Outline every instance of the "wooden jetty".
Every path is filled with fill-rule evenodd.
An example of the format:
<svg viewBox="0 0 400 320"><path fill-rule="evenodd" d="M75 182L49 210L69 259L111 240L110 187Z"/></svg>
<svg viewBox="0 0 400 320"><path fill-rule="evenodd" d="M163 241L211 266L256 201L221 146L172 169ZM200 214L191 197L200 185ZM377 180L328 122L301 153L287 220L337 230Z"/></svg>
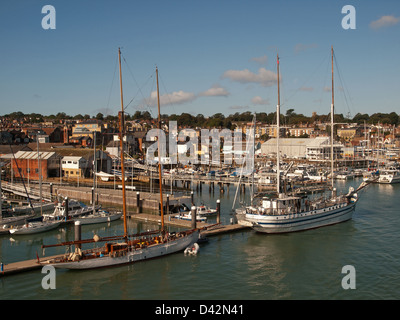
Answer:
<svg viewBox="0 0 400 320"><path fill-rule="evenodd" d="M42 265L39 264L37 258L2 265L2 268L0 272L0 277L25 272L36 270L42 268ZM240 231L252 230L248 227L237 224L225 225L213 225L207 228L207 224L198 222L198 228L206 228L201 231L201 234L207 237L217 236L218 235ZM135 215L130 217L132 218L145 221L152 221L156 223L160 223L160 217L155 215L145 214L141 214L139 215ZM176 221L170 221L170 217L166 217L166 223L179 225L181 226L185 225L187 227L192 222L174 219ZM44 257L40 259L46 258L46 260L53 258L64 256L64 254L54 256Z"/></svg>

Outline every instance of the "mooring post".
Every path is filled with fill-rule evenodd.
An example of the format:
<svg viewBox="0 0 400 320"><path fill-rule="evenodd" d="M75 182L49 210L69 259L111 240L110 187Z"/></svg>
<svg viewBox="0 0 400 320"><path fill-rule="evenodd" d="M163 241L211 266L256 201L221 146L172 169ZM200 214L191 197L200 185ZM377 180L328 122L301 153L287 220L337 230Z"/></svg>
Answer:
<svg viewBox="0 0 400 320"><path fill-rule="evenodd" d="M74 228L75 236L74 240L76 241L80 241L81 239L81 225L80 221L75 221ZM81 248L81 244L75 244L75 248Z"/></svg>
<svg viewBox="0 0 400 320"><path fill-rule="evenodd" d="M68 197L65 197L65 214L64 212L65 216L65 221L69 220L68 219L69 205L69 201Z"/></svg>
<svg viewBox="0 0 400 320"><path fill-rule="evenodd" d="M196 229L197 225L196 216L196 208L197 207L193 206L191 208L191 225L192 229Z"/></svg>
<svg viewBox="0 0 400 320"><path fill-rule="evenodd" d="M217 199L217 219L216 221L218 225L220 222L220 199Z"/></svg>
<svg viewBox="0 0 400 320"><path fill-rule="evenodd" d="M138 192L140 191L136 192L136 201L137 213L140 213L141 212L140 207L140 192Z"/></svg>
<svg viewBox="0 0 400 320"><path fill-rule="evenodd" d="M166 214L169 214L169 194L167 194L166 198L167 196L166 203Z"/></svg>

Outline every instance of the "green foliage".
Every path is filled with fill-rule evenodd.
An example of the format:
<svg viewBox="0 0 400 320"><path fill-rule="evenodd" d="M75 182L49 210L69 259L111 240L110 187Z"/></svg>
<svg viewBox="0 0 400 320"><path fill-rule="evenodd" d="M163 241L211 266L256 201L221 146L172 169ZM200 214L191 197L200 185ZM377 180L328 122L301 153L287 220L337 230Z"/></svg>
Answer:
<svg viewBox="0 0 400 320"><path fill-rule="evenodd" d="M193 115L185 112L179 115L175 114L168 115L164 114L162 116L163 121L177 121L178 126L210 128L223 128L234 129L234 122L252 122L254 114L250 111L246 111L241 113L237 112L226 116L221 113L217 113L207 118L202 114ZM59 112L55 115L44 116L37 113L24 114L21 110L4 115L3 117L13 120L24 120L25 122L38 123L48 120L63 120L65 119L86 120L93 118L100 120L113 122L118 120L118 115L109 115L105 117L102 113L98 113L94 118L89 115L90 114L70 116L63 112ZM395 112L389 113L375 113L370 116L367 114L358 113L351 119L343 116L343 114L335 114L334 119L335 123L355 123L362 124L365 122L369 124L378 124L376 123L395 125L400 125L400 116ZM280 119L281 124L290 125L297 125L301 123L307 123L312 124L318 122L330 122L330 115L318 115L315 113L310 117L301 114L297 114L293 109L288 109L285 115L281 114ZM272 124L276 124L276 112L267 113L261 112L256 114L256 120L261 123ZM127 120L150 120L154 119L149 111L137 111L132 115L126 114Z"/></svg>

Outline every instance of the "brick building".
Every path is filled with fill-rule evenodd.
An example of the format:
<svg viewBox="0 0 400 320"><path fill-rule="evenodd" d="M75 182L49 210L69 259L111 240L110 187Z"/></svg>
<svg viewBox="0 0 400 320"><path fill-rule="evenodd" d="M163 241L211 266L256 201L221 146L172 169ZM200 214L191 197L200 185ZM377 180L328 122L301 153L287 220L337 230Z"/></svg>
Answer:
<svg viewBox="0 0 400 320"><path fill-rule="evenodd" d="M13 175L17 178L21 178L21 174L24 179L39 180L39 168L38 155L37 151L18 151L15 155L15 159L13 158L11 159ZM39 152L40 155L41 171L42 178L45 179L52 177L60 177L60 172L61 156L54 152Z"/></svg>

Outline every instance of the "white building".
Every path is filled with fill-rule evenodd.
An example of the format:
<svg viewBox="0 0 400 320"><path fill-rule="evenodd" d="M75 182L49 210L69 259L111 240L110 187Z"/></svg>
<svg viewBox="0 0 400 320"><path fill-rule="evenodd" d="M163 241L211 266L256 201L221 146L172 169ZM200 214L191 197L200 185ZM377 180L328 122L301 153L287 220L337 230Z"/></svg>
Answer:
<svg viewBox="0 0 400 320"><path fill-rule="evenodd" d="M82 157L78 156L64 156L62 160L62 168L63 176L66 177L78 177L76 176L83 177L85 174L86 169L87 171L88 165L88 160Z"/></svg>
<svg viewBox="0 0 400 320"><path fill-rule="evenodd" d="M279 138L279 148L281 156L284 156L290 158L302 158L310 160L329 160L331 148L329 137L319 137L315 138ZM261 144L261 155L275 155L277 148L276 144L277 142L275 137ZM342 158L343 150L343 145L339 144L334 144L334 158L338 159Z"/></svg>

